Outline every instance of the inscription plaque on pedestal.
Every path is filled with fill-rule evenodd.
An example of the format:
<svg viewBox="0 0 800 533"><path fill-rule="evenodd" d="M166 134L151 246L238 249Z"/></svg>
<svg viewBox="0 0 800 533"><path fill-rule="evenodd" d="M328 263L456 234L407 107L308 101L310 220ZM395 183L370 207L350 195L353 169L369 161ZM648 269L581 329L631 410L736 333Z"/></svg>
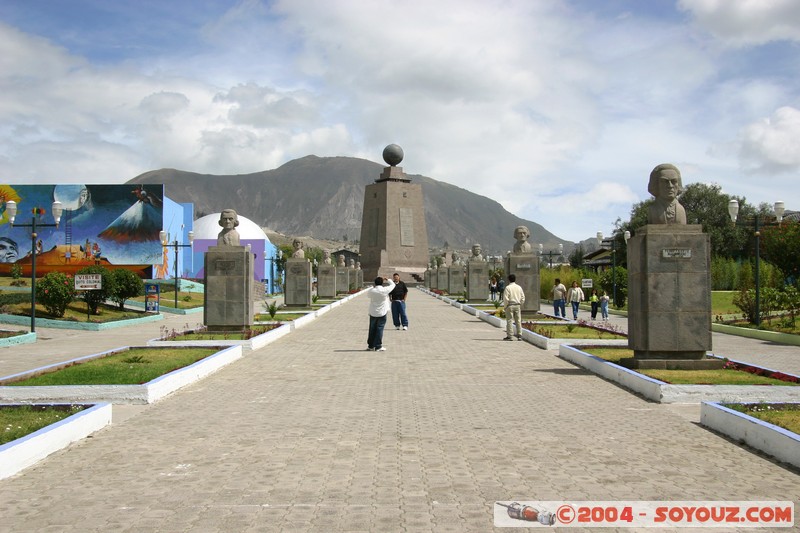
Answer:
<svg viewBox="0 0 800 533"><path fill-rule="evenodd" d="M467 265L467 298L471 301L486 301L489 297L488 266L486 262L480 261L470 261Z"/></svg>

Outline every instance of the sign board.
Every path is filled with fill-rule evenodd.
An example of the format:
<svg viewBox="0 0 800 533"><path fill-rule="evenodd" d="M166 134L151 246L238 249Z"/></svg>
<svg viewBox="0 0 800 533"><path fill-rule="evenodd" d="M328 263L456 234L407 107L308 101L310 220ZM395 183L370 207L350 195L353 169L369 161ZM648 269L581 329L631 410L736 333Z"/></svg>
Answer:
<svg viewBox="0 0 800 533"><path fill-rule="evenodd" d="M593 288L593 279L589 278L588 279L584 278L586 279L582 279L582 282L581 287L584 289L589 289Z"/></svg>
<svg viewBox="0 0 800 533"><path fill-rule="evenodd" d="M145 308L147 312L152 312L159 313L160 293L160 285L156 284L145 284Z"/></svg>
<svg viewBox="0 0 800 533"><path fill-rule="evenodd" d="M74 280L75 290L79 291L88 290L97 290L102 289L102 278L101 274L76 274Z"/></svg>

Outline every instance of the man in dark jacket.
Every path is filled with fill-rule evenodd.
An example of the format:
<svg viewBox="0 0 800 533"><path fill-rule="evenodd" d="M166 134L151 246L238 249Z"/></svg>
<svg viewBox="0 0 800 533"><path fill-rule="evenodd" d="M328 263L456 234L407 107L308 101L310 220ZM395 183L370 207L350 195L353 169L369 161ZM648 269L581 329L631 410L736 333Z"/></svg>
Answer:
<svg viewBox="0 0 800 533"><path fill-rule="evenodd" d="M394 289L388 294L391 301L391 307L393 323L397 330L408 330L408 320L406 312L406 298L408 291L406 284L400 280L400 275L394 272L393 279L395 285Z"/></svg>

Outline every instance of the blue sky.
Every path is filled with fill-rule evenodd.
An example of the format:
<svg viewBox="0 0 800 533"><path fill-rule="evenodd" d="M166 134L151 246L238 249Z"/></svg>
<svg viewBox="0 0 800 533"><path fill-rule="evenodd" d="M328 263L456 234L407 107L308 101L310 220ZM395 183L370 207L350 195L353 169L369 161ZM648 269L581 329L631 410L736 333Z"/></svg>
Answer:
<svg viewBox="0 0 800 533"><path fill-rule="evenodd" d="M684 183L714 183L754 204L784 200L788 209L800 209L800 80L800 3L795 0L415 0L137 1L77 0L4 0L0 12L0 183L121 183L147 171L167 167L203 173L236 174L272 169L303 155L360 157L381 163L382 147L394 142L404 147L404 171L445 181L499 201L511 212L542 224L559 237L575 241L610 233L616 218L627 219L632 205L649 197L646 187L650 169L667 161L681 168Z"/></svg>

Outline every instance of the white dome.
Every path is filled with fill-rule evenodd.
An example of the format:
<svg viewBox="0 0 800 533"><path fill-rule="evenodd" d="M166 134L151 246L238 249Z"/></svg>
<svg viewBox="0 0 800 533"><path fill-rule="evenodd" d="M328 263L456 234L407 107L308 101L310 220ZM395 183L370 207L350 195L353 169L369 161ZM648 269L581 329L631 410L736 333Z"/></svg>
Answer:
<svg viewBox="0 0 800 533"><path fill-rule="evenodd" d="M194 221L194 238L200 240L216 240L219 234L222 229L219 223L221 213L215 213L200 218ZM263 240L270 242L268 238L261 228L251 220L239 215L239 224L236 228L240 236L241 240Z"/></svg>

